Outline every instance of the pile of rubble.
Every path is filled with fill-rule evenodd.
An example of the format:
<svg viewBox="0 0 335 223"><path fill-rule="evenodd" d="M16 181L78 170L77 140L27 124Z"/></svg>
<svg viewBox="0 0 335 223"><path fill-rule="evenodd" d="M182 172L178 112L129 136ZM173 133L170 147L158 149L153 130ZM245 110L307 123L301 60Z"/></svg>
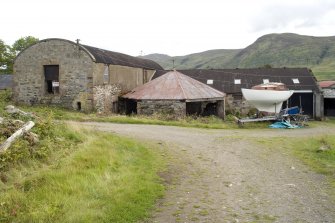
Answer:
<svg viewBox="0 0 335 223"><path fill-rule="evenodd" d="M35 144L39 141L38 136L38 135L29 131L34 127L35 123L32 121L22 122L24 121L16 119L10 118L6 118L0 117L0 129L1 135L5 136L7 138L4 142L0 142L0 153L5 152L11 145L14 141L20 137L23 137L28 140L30 144ZM35 118L35 115L23 111L11 105L7 105L9 106L6 106L5 111L13 117L17 115L18 117L22 116L23 117L31 118L31 119Z"/></svg>

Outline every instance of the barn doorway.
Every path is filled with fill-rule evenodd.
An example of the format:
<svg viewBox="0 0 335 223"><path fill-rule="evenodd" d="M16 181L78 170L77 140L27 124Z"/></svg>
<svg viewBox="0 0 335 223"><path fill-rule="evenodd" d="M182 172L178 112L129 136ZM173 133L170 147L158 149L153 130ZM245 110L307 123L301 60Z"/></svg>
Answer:
<svg viewBox="0 0 335 223"><path fill-rule="evenodd" d="M49 94L58 94L59 92L59 65L44 65L44 69L45 85L46 93Z"/></svg>
<svg viewBox="0 0 335 223"><path fill-rule="evenodd" d="M307 116L313 117L314 115L314 96L312 92L310 93L294 93L288 100L288 107L292 107L297 106L302 110L304 115L309 115ZM286 108L287 104L285 101L283 104L283 108Z"/></svg>
<svg viewBox="0 0 335 223"><path fill-rule="evenodd" d="M324 110L325 116L335 116L335 98L324 98Z"/></svg>
<svg viewBox="0 0 335 223"><path fill-rule="evenodd" d="M186 102L186 114L189 115L195 115L197 116L201 114L202 112L202 102Z"/></svg>
<svg viewBox="0 0 335 223"><path fill-rule="evenodd" d="M125 102L125 111L126 115L137 114L137 102L134 100L130 99L126 99Z"/></svg>
<svg viewBox="0 0 335 223"><path fill-rule="evenodd" d="M213 115L217 116L218 115L217 110L217 102L187 102L186 105L186 114L188 115L205 116L209 116Z"/></svg>

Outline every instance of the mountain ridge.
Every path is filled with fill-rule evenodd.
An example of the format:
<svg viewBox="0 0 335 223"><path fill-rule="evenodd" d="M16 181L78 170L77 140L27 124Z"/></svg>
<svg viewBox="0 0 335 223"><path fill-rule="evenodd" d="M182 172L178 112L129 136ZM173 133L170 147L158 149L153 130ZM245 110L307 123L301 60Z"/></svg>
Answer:
<svg viewBox="0 0 335 223"><path fill-rule="evenodd" d="M165 54L150 54L141 57L143 58L153 60L161 65L165 69L171 69L174 67L177 69L222 69L245 68L255 68L267 66L276 67L307 67L312 69L318 80L335 79L335 36L319 37L295 34L296 33L282 33L280 34L274 33L261 36L253 43L243 49L214 49L182 56L171 57Z"/></svg>

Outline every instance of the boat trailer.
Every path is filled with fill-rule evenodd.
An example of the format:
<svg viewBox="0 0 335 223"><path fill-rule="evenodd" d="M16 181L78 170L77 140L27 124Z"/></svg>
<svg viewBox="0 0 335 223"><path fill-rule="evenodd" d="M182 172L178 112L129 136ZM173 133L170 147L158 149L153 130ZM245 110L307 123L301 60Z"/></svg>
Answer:
<svg viewBox="0 0 335 223"><path fill-rule="evenodd" d="M243 126L244 123L256 122L271 121L285 121L294 125L300 126L305 126L309 119L309 115L303 115L303 111L297 106L287 108L280 111L279 114L260 117L250 117L239 119L237 121L238 125Z"/></svg>

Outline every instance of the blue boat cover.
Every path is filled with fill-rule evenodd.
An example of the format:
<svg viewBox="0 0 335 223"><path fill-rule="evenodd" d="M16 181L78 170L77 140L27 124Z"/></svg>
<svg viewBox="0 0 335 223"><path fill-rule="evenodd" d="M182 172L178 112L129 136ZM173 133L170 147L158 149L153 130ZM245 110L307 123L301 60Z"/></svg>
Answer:
<svg viewBox="0 0 335 223"><path fill-rule="evenodd" d="M276 122L268 126L271 128L286 128L291 129L295 128L299 128L301 127L297 125L293 125L286 121L279 121L281 122Z"/></svg>

